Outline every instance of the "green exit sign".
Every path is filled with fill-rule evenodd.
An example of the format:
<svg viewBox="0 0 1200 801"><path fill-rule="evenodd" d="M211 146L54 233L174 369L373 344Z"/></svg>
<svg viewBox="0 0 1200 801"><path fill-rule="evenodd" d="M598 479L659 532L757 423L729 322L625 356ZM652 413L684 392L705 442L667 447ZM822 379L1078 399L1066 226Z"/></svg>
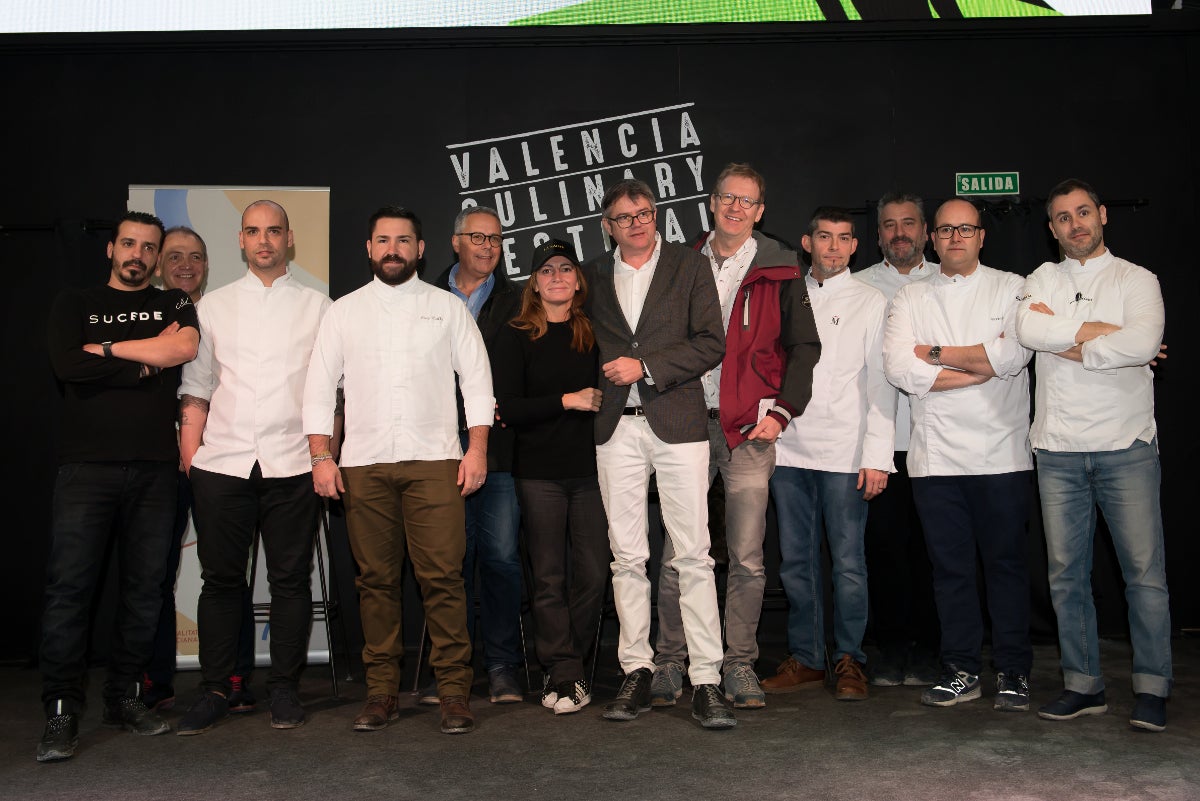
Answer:
<svg viewBox="0 0 1200 801"><path fill-rule="evenodd" d="M983 172L979 173L956 173L956 194L960 196L980 196L1013 195L1019 194L1019 172Z"/></svg>

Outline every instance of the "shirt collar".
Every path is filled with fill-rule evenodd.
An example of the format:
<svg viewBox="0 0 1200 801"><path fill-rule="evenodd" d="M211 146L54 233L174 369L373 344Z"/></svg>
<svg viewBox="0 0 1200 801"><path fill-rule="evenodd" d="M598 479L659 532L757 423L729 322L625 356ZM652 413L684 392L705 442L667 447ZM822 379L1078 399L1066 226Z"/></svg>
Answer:
<svg viewBox="0 0 1200 801"><path fill-rule="evenodd" d="M838 287L843 281L851 277L851 272L848 268L834 276L823 281L819 281L814 277L810 268L806 278L806 283L811 287L818 287L822 289L827 290Z"/></svg>
<svg viewBox="0 0 1200 801"><path fill-rule="evenodd" d="M1077 259L1067 258L1061 263L1061 267L1073 273L1094 273L1099 271L1111 264L1115 257L1106 246L1104 253L1099 256L1089 259L1085 263L1081 264Z"/></svg>
<svg viewBox="0 0 1200 801"><path fill-rule="evenodd" d="M257 275L252 270L247 269L241 281L247 288L260 290L268 288ZM289 267L284 273L273 281L272 287L285 286L289 284L293 279L292 274Z"/></svg>
<svg viewBox="0 0 1200 801"><path fill-rule="evenodd" d="M932 272L932 267L923 257L921 262L910 270L907 276L911 278L926 276ZM887 270L897 275L904 275L893 265L885 258L882 263Z"/></svg>
<svg viewBox="0 0 1200 801"><path fill-rule="evenodd" d="M649 268L653 269L657 264L661 252L662 242L661 236L656 230L655 237L655 246L650 258L641 268L635 269L627 265L621 256L620 245L616 246L613 251L614 265L616 270L628 273L643 273Z"/></svg>

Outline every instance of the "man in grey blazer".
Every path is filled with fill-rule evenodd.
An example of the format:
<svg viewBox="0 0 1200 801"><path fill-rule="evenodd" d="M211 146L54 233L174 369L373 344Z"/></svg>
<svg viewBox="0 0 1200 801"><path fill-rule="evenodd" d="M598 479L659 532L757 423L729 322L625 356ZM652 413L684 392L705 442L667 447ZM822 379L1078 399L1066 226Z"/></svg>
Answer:
<svg viewBox="0 0 1200 801"><path fill-rule="evenodd" d="M625 180L608 189L603 200L603 228L616 244L615 250L583 266L589 286L589 312L600 351L603 399L596 420L597 463L601 491L609 522L614 598L620 624L618 656L626 677L615 699L605 709L604 718L630 721L649 708L654 655L649 639L651 585L645 568L649 556L647 493L650 474L655 474L666 528L679 577L682 617L689 653L694 716L705 728L727 728L737 724L719 688L723 650L707 523L708 456L706 406L699 376L722 360L724 336L719 303L711 269L703 257L685 246L664 242L655 229L656 208L652 191L643 181Z"/></svg>

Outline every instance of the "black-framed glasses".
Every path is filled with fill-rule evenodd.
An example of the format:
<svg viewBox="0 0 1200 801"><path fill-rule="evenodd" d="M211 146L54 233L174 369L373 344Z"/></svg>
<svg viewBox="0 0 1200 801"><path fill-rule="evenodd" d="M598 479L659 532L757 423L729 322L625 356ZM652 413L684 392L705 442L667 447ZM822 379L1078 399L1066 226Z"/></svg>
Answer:
<svg viewBox="0 0 1200 801"><path fill-rule="evenodd" d="M646 224L654 220L656 213L654 209L647 209L634 214L622 214L615 217L606 217L609 221L613 223L618 227L624 229L632 227L635 220L639 223Z"/></svg>
<svg viewBox="0 0 1200 801"><path fill-rule="evenodd" d="M486 242L490 243L493 247L500 247L503 242L503 236L500 234L485 234L481 232L462 232L457 235L468 237L471 243L475 245L482 245Z"/></svg>
<svg viewBox="0 0 1200 801"><path fill-rule="evenodd" d="M934 230L938 238L945 240L950 239L957 230L961 238L965 239L974 237L978 231L982 229L982 226L967 224L962 224L958 225L943 225L935 227Z"/></svg>
<svg viewBox="0 0 1200 801"><path fill-rule="evenodd" d="M564 264L556 267L551 265L546 265L536 270L537 274L543 277L550 277L556 274L568 276L575 272L575 266L570 264Z"/></svg>
<svg viewBox="0 0 1200 801"><path fill-rule="evenodd" d="M713 197L717 199L721 205L730 206L736 201L742 209L749 210L762 203L763 201L744 196L736 196L731 193L713 193Z"/></svg>

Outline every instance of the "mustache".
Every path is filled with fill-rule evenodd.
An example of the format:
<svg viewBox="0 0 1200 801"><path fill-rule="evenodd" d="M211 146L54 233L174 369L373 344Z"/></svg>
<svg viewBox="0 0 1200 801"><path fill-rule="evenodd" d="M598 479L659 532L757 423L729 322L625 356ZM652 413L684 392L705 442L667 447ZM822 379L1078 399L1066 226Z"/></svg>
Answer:
<svg viewBox="0 0 1200 801"><path fill-rule="evenodd" d="M147 269L146 264L139 259L131 259L122 263L122 267L126 268L135 266L143 269Z"/></svg>
<svg viewBox="0 0 1200 801"><path fill-rule="evenodd" d="M897 235L890 240L888 244L893 245L903 242L911 245L915 245L914 240L904 235Z"/></svg>
<svg viewBox="0 0 1200 801"><path fill-rule="evenodd" d="M380 263L385 264L391 263L398 264L409 264L408 260L402 256L394 254L390 254L383 257Z"/></svg>

